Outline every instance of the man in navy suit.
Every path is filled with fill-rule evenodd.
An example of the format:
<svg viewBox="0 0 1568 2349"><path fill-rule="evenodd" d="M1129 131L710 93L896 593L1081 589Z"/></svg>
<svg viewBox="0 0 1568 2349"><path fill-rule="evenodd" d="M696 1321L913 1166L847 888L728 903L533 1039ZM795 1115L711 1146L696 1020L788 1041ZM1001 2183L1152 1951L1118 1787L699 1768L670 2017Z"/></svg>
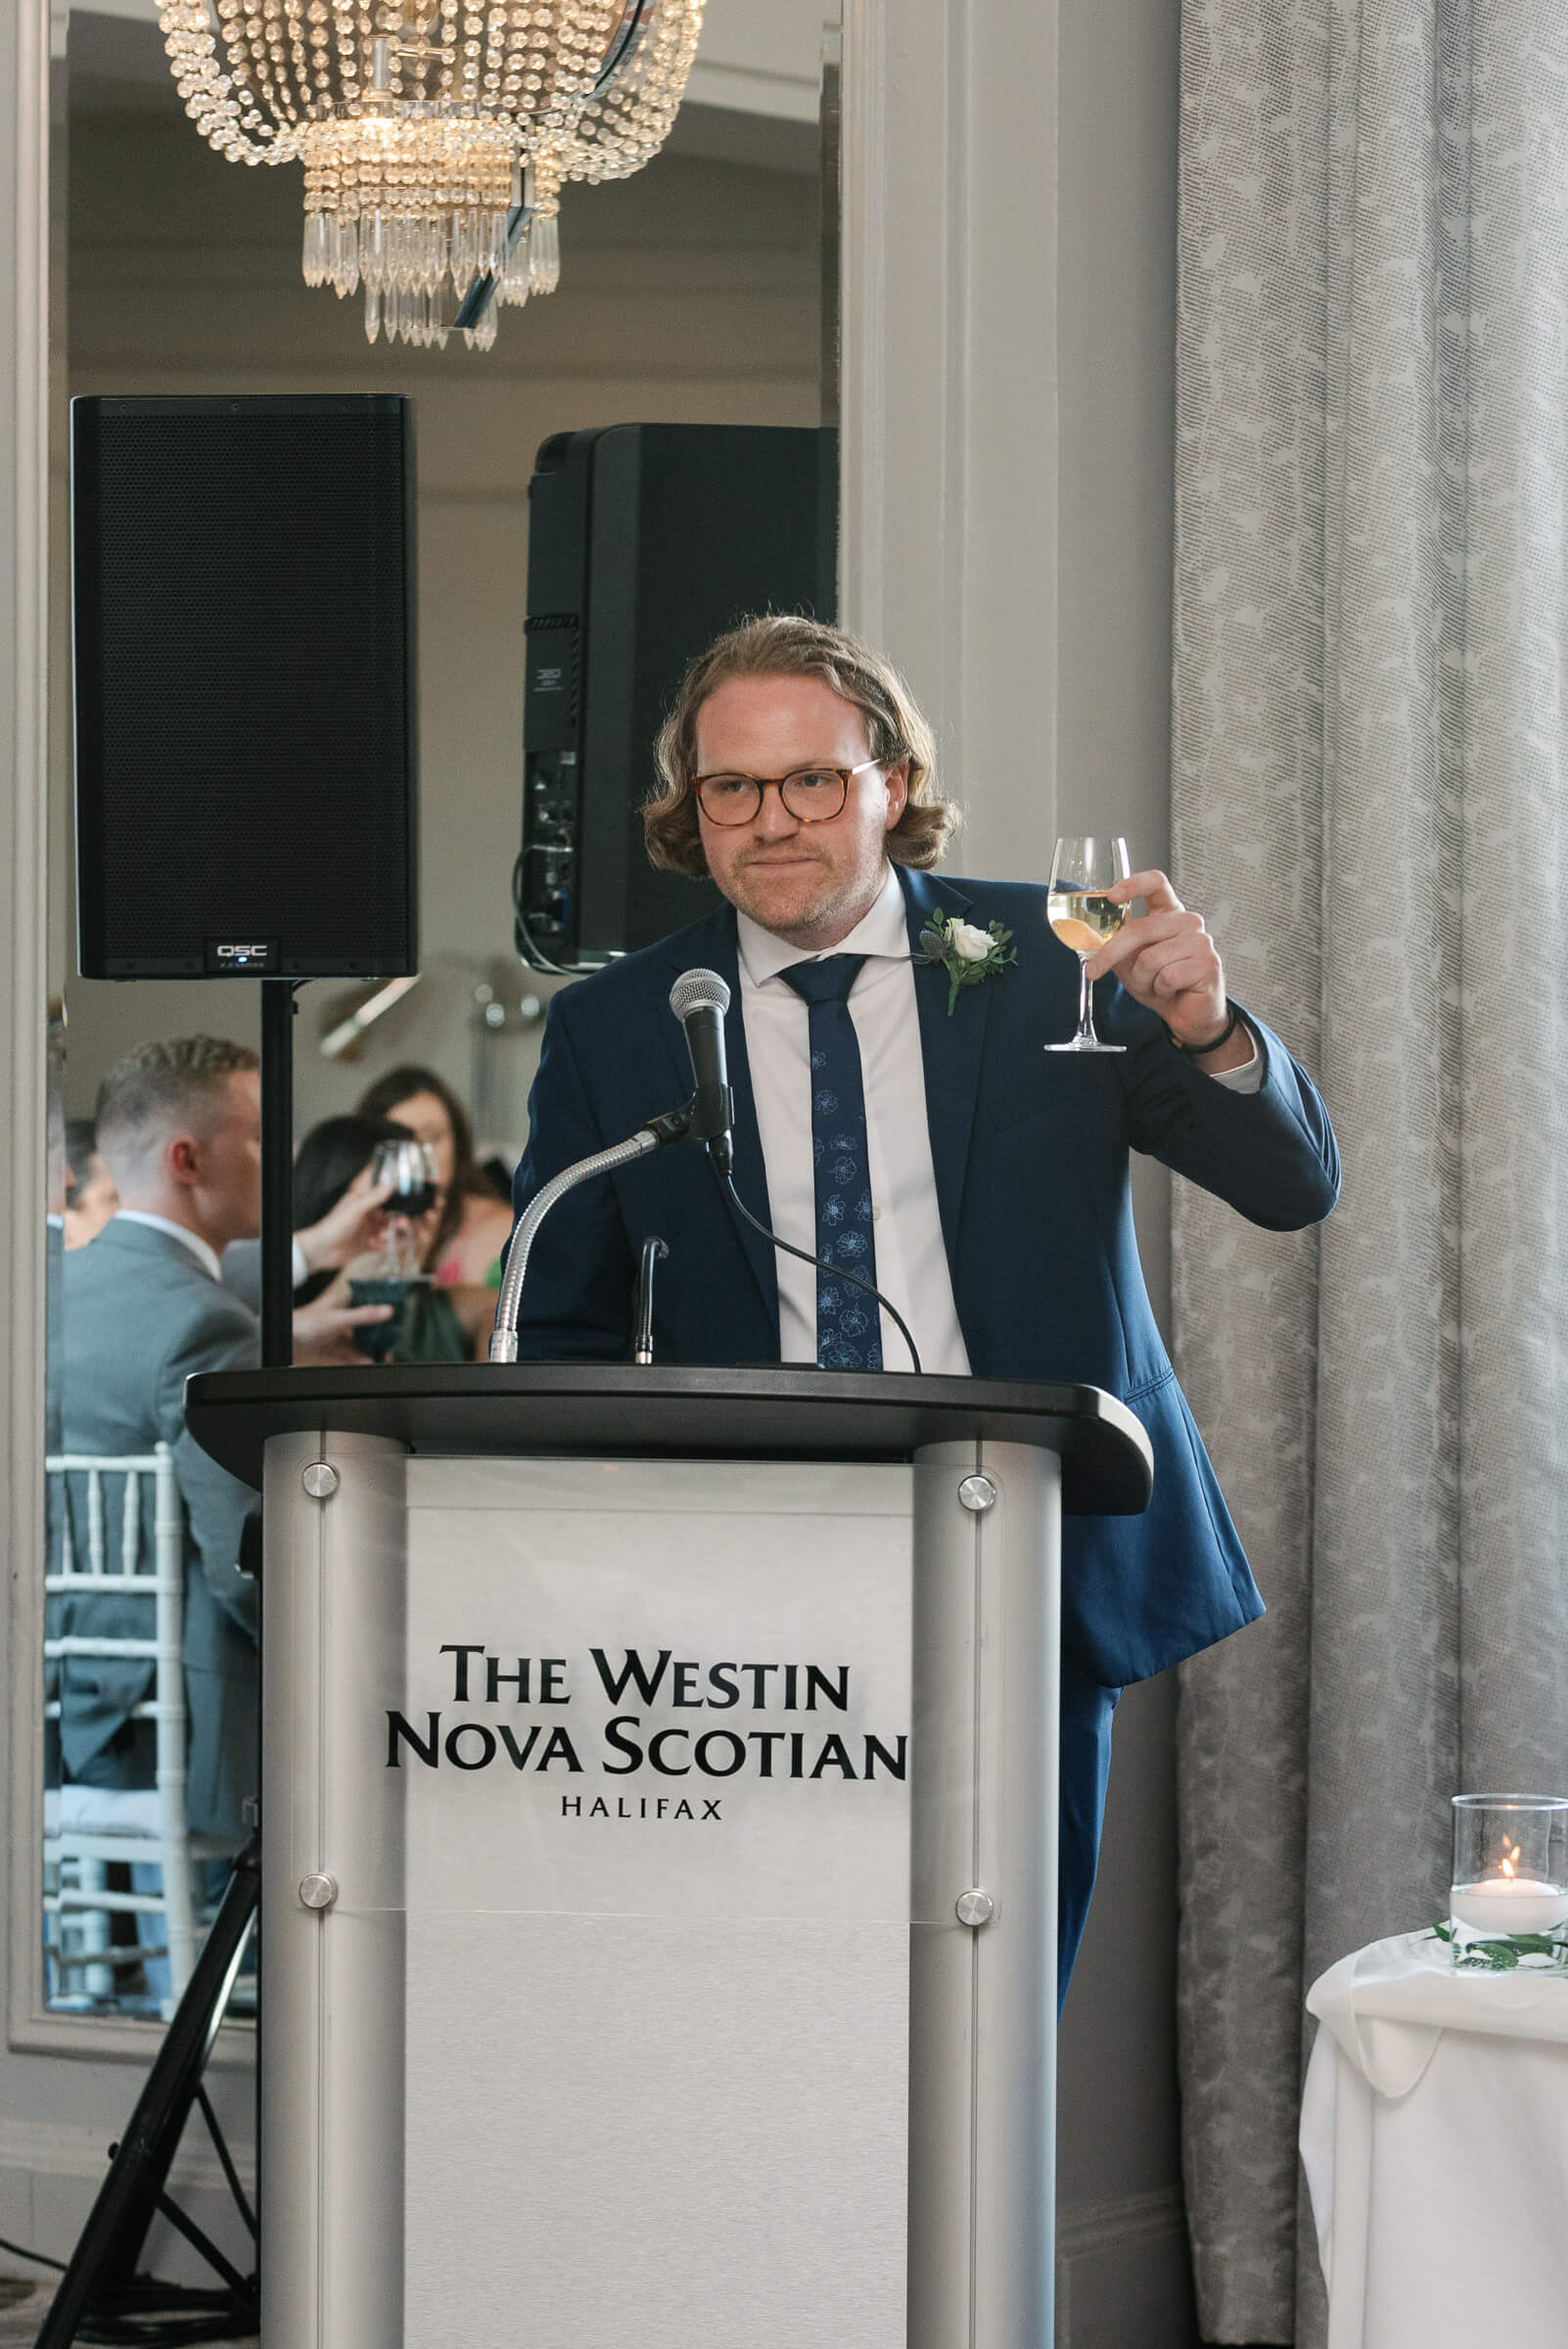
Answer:
<svg viewBox="0 0 1568 2349"><path fill-rule="evenodd" d="M1090 1382L1125 1400L1148 1429L1156 1457L1153 1500L1142 1518L1069 1520L1065 1528L1060 1982L1065 1989L1092 1889L1116 1700L1124 1684L1159 1672L1255 1619L1263 1603L1149 1309L1133 1233L1128 1151L1142 1149L1268 1228L1297 1229L1327 1214L1338 1191L1338 1154L1320 1095L1272 1032L1229 1003L1216 945L1160 872L1136 873L1114 894L1147 904L1090 960L1100 1036L1126 1051L1104 1056L1043 1051L1074 1032L1080 963L1049 932L1039 887L934 877L958 814L936 794L934 738L896 671L845 632L788 615L755 621L720 639L690 669L657 747L665 790L643 812L653 860L716 882L725 904L665 942L620 961L552 999L516 1191L518 1211L564 1166L621 1139L690 1089L685 1037L667 1001L680 972L705 965L726 979L736 1189L752 1213L800 1248L867 1273L909 1320L927 1371ZM519 1350L532 1359L618 1359L624 1351L640 1241L657 1232L671 1252L654 1325L658 1359L711 1364L811 1360L899 1371L909 1359L896 1326L847 1284L781 1256L734 1217L707 1170L670 1151L571 1193L539 1232L522 1304ZM938 917L977 953L992 923L1011 932L1016 960L957 991L919 943Z"/></svg>

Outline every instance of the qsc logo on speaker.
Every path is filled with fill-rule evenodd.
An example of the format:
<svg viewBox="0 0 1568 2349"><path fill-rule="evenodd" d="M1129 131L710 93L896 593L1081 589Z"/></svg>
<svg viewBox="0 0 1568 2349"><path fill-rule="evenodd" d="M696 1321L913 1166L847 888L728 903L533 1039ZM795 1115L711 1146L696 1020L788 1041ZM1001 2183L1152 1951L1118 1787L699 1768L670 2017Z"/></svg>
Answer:
<svg viewBox="0 0 1568 2349"><path fill-rule="evenodd" d="M277 940L208 940L206 945L206 965L208 975L250 976L276 969L278 957Z"/></svg>

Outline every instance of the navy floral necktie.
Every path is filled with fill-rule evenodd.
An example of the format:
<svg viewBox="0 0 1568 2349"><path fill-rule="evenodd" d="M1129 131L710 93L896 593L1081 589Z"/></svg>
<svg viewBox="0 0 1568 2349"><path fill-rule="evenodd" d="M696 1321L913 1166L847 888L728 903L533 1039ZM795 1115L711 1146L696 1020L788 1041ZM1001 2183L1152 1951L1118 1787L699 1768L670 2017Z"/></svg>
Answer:
<svg viewBox="0 0 1568 2349"><path fill-rule="evenodd" d="M861 1060L848 997L865 957L838 955L787 967L780 976L807 1004L810 1071L817 1254L827 1267L843 1267L874 1284L877 1275ZM879 1309L866 1292L819 1267L816 1300L816 1352L820 1367L879 1371L883 1366Z"/></svg>

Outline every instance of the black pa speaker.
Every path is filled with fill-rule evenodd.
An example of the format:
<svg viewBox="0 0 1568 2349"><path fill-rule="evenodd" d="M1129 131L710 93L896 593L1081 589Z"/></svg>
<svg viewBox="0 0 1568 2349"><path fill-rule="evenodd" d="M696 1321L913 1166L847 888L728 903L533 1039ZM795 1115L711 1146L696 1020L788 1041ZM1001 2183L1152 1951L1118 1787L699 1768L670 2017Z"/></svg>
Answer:
<svg viewBox="0 0 1568 2349"><path fill-rule="evenodd" d="M689 661L741 618L770 610L835 618L838 488L836 433L810 428L627 424L553 437L539 448L530 486L525 686L523 846L515 876L516 938L522 959L542 970L581 969L648 944L694 919L717 899L711 884L653 869L644 852L640 806L657 785L652 744Z"/></svg>
<svg viewBox="0 0 1568 2349"><path fill-rule="evenodd" d="M71 467L78 967L93 978L401 975L417 968L417 793L413 604L414 481L411 402L400 396L82 397L72 401Z"/></svg>

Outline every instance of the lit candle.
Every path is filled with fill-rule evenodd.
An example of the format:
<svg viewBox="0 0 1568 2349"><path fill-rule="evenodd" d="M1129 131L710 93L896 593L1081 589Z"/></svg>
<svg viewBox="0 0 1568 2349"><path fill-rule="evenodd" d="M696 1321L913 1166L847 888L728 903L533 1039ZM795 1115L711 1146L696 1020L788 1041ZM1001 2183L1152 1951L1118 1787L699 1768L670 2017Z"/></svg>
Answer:
<svg viewBox="0 0 1568 2349"><path fill-rule="evenodd" d="M1541 1879L1522 1877L1515 1873L1511 1862L1504 1859L1500 1874L1451 1888L1451 1914L1457 1922L1484 1936L1549 1933L1568 1921L1568 1890Z"/></svg>

